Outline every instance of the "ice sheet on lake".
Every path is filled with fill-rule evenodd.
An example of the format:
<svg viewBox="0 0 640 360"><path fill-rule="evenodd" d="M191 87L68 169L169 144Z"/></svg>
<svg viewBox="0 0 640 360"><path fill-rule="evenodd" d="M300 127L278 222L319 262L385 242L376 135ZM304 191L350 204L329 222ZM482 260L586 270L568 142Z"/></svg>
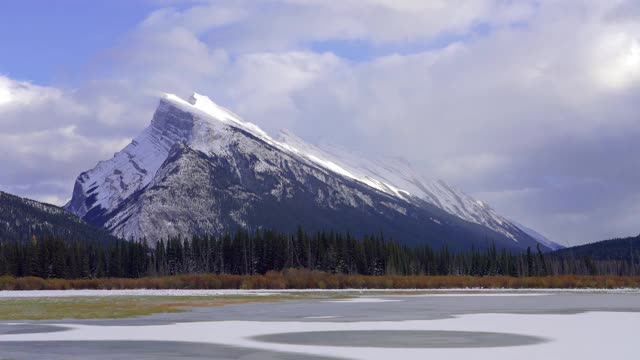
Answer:
<svg viewBox="0 0 640 360"><path fill-rule="evenodd" d="M640 313L606 312L592 312L575 314L473 314L438 320L387 321L377 322L278 322L232 321L179 323L167 325L133 326L112 326L60 324L71 329L65 332L10 335L0 336L0 341L133 341L171 341L221 344L267 350L290 352L356 359L417 359L434 358L455 360L460 359L562 359L601 360L605 358L618 359L635 359L637 355L636 334L637 326L640 322ZM377 342L373 338L370 347L292 345L284 343L268 343L252 339L257 336L300 331L301 328L306 332L343 331L366 331L370 330L495 332L546 338L551 341L532 345L486 348L387 348L375 347Z"/></svg>

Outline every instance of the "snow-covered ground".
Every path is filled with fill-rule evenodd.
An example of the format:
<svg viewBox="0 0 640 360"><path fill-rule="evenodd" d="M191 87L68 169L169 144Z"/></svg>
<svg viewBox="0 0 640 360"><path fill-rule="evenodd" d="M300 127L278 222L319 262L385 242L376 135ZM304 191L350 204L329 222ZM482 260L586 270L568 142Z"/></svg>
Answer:
<svg viewBox="0 0 640 360"><path fill-rule="evenodd" d="M481 294L485 296L494 296L533 295L559 293L599 293L622 294L640 294L640 289L631 288L611 289L496 289L464 288L462 289L292 289L280 290L276 289L262 290L244 290L232 289L210 290L184 289L143 289L121 290L42 290L20 291L0 291L0 298L37 298L60 297L94 297L117 296L215 296L236 295L259 296L281 295L291 293L329 293L340 294L413 293L408 296L453 296L468 295L477 296Z"/></svg>

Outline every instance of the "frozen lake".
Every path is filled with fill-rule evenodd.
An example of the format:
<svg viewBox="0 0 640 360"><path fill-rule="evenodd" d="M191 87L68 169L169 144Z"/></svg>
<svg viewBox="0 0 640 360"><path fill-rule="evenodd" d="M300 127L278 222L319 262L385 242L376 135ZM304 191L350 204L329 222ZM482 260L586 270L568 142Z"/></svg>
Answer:
<svg viewBox="0 0 640 360"><path fill-rule="evenodd" d="M636 340L640 317L640 295L635 291L620 291L611 293L546 291L529 293L521 292L499 293L484 292L477 294L467 292L405 295L371 294L344 300L309 300L274 303L257 303L220 307L196 308L189 312L164 314L132 319L108 320L75 320L0 322L0 358L37 359L71 359L328 359L534 359L578 358L583 359L637 359L638 355Z"/></svg>

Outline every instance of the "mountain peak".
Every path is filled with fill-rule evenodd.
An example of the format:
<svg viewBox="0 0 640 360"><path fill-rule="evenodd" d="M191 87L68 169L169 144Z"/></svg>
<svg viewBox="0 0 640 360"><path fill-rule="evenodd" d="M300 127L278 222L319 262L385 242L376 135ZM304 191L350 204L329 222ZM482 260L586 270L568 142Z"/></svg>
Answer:
<svg viewBox="0 0 640 360"><path fill-rule="evenodd" d="M212 100L208 97L195 92L191 94L187 102L194 107L221 121L241 121L238 116L232 113L232 112L217 104Z"/></svg>
<svg viewBox="0 0 640 360"><path fill-rule="evenodd" d="M168 102L184 111L196 114L208 122L218 121L247 131L254 135L259 137L270 143L274 142L267 133L254 124L243 120L236 114L224 107L217 104L208 97L195 92L186 101L175 94L165 93L163 99Z"/></svg>
<svg viewBox="0 0 640 360"><path fill-rule="evenodd" d="M204 95L198 94L200 93L193 92L187 101L191 104L195 106L197 106L198 101L207 101L212 102L211 99Z"/></svg>
<svg viewBox="0 0 640 360"><path fill-rule="evenodd" d="M164 95L164 100L165 100L187 112L197 113L200 115L205 115L205 117L214 119L223 122L228 122L245 123L239 117L228 110L218 105L208 97L194 92L186 101L180 97L174 94L166 93Z"/></svg>

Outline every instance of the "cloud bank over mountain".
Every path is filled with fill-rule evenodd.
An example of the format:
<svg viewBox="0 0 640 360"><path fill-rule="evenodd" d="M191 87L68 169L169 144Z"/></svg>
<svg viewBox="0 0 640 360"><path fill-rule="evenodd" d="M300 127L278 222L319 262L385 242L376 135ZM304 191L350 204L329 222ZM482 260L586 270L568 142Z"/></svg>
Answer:
<svg viewBox="0 0 640 360"><path fill-rule="evenodd" d="M273 134L280 128L288 128L311 142L331 142L367 153L397 155L410 159L425 177L445 179L557 241L573 244L639 232L640 167L634 155L640 152L638 115L640 92L640 7L634 1L533 2L478 1L266 1L158 1L158 7L114 46L107 49L78 72L79 80L41 84L0 76L0 150L4 155L0 180L2 190L60 204L70 197L75 175L118 150L145 126L162 91L186 95L194 91L202 92Z"/></svg>

